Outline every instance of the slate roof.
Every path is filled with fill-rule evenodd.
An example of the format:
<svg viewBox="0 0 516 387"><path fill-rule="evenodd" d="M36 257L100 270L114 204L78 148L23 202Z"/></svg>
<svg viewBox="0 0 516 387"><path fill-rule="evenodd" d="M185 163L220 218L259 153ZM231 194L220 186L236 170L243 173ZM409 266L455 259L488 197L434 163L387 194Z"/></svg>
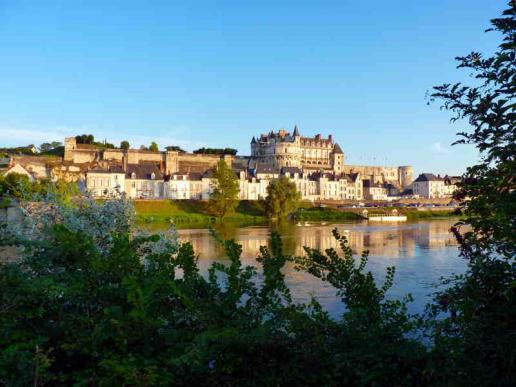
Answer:
<svg viewBox="0 0 516 387"><path fill-rule="evenodd" d="M336 142L334 145L334 153L337 154L342 154L344 153L341 148Z"/></svg>
<svg viewBox="0 0 516 387"><path fill-rule="evenodd" d="M429 173L422 173L424 174L420 174L418 177L414 182L418 182L435 181L442 181L443 179L438 177L433 174Z"/></svg>
<svg viewBox="0 0 516 387"><path fill-rule="evenodd" d="M136 179L144 179L150 180L153 172L155 176L154 180L163 180L164 176L156 164L150 163L142 163L138 164L127 164L126 178L131 178L134 172Z"/></svg>
<svg viewBox="0 0 516 387"><path fill-rule="evenodd" d="M99 173L107 173L105 174L116 173L123 174L124 172L122 166L118 166L117 165L113 166L109 166L106 170L106 168L102 168L98 166L90 170L90 172Z"/></svg>
<svg viewBox="0 0 516 387"><path fill-rule="evenodd" d="M351 182L356 182L359 175L359 173L348 173L350 174L346 175L347 177L348 175L351 180Z"/></svg>
<svg viewBox="0 0 516 387"><path fill-rule="evenodd" d="M297 173L301 176L303 171L300 168L296 167L282 167L281 170L281 174L291 173L289 174L291 175L295 175L293 174Z"/></svg>

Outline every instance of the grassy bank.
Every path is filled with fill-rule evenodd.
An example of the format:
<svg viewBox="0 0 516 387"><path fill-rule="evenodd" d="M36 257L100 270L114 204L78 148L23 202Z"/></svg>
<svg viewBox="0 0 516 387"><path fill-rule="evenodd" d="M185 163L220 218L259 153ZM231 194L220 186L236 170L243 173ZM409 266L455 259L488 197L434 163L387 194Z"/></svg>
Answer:
<svg viewBox="0 0 516 387"><path fill-rule="evenodd" d="M266 221L263 210L258 203L243 201L239 203L234 213L228 215L222 220L212 215L207 206L207 202L190 200L175 201L167 200L147 200L143 201L134 201L137 216L137 220L141 222L158 223L173 223L179 226L194 225L207 225L219 222L231 222L243 224L260 224Z"/></svg>
<svg viewBox="0 0 516 387"><path fill-rule="evenodd" d="M430 219L441 218L458 217L454 210L438 210L434 211L428 210L403 210L399 212L407 216L408 220Z"/></svg>
<svg viewBox="0 0 516 387"><path fill-rule="evenodd" d="M169 200L143 200L134 202L138 221L145 223L173 223L182 228L189 228L204 227L218 223L232 223L244 226L264 224L268 221L262 201L240 201L234 213L227 215L223 220L211 214L206 201L190 200L173 201ZM327 208L313 207L309 204L303 202L301 206L295 213L293 217L296 221L323 221L334 222L358 220L362 219L361 210L344 211L328 207ZM409 220L427 219L453 217L458 216L451 210L422 210L410 208L396 208L400 214L406 215ZM377 210L383 212L390 212L395 208L383 208ZM370 213L376 210L370 209Z"/></svg>
<svg viewBox="0 0 516 387"><path fill-rule="evenodd" d="M298 209L294 215L294 220L305 221L343 221L358 220L363 218L359 214L352 212L341 211L336 209L330 208L319 208L313 207L311 208L302 208Z"/></svg>

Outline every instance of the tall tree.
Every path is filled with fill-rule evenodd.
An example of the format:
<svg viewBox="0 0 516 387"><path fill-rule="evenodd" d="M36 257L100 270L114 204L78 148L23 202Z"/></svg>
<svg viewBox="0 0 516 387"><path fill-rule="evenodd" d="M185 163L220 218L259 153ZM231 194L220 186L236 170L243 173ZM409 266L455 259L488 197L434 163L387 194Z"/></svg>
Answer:
<svg viewBox="0 0 516 387"><path fill-rule="evenodd" d="M236 176L230 167L226 163L224 160L220 160L217 165L214 173L215 185L214 189L210 197L209 203L209 207L214 214L220 217L223 217L234 210L237 204L239 189L238 182Z"/></svg>
<svg viewBox="0 0 516 387"><path fill-rule="evenodd" d="M516 1L512 0L501 18L493 19L491 31L502 33L503 39L495 55L485 58L480 52L473 52L466 56L457 58L458 68L467 70L475 80L472 86L459 83L442 85L435 87L431 98L443 101L443 107L453 113L452 121L467 120L472 130L458 133L459 139L455 144L473 144L480 152L480 163L468 168L456 196L461 202L465 220L456 225L454 232L461 246L462 255L468 260L468 270L464 276L458 277L452 287L439 296L440 311L450 312L450 317L442 322L442 336L460 340L461 345L453 349L458 366L467 369L468 377L480 384L489 383L510 384L508 377L516 365L516 335L514 329L516 322L516 232L516 42ZM464 230L463 225L469 225L470 231ZM440 338L441 343L449 342Z"/></svg>
<svg viewBox="0 0 516 387"><path fill-rule="evenodd" d="M126 150L130 148L130 143L128 141L124 140L125 141L121 141L120 146L120 148Z"/></svg>
<svg viewBox="0 0 516 387"><path fill-rule="evenodd" d="M149 145L149 150L154 152L158 152L159 150L159 148L156 142L152 142L150 146Z"/></svg>
<svg viewBox="0 0 516 387"><path fill-rule="evenodd" d="M295 183L291 181L285 176L282 176L277 179L273 179L267 187L267 191L268 195L265 201L266 207L266 211L269 217L283 219L293 212L298 208L301 196L299 192L297 191Z"/></svg>

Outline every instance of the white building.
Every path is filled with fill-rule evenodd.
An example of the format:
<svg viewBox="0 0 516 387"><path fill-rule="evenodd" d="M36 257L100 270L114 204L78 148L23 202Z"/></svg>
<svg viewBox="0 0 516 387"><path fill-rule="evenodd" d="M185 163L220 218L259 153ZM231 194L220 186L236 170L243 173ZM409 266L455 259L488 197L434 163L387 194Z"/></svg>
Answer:
<svg viewBox="0 0 516 387"><path fill-rule="evenodd" d="M460 178L447 176L443 178L430 173L424 173L419 175L413 184L413 194L423 198L447 198L452 197L457 187L456 183L460 182Z"/></svg>
<svg viewBox="0 0 516 387"><path fill-rule="evenodd" d="M102 197L115 196L124 193L130 198L137 198L141 199L148 198L159 199L163 198L164 188L163 174L155 164L150 164L142 163L140 164L128 164L125 171L119 166L112 166L107 169L102 169L98 168L87 172L86 185L87 190L95 197Z"/></svg>
<svg viewBox="0 0 516 387"><path fill-rule="evenodd" d="M208 200L215 186L212 169L202 173L176 172L165 178L156 164L128 164L125 173L118 167L111 167L105 170L98 169L87 172L87 188L94 196L99 197L113 196L124 191L128 198L146 199L197 200ZM242 169L235 171L239 187L239 200L259 200L267 197L267 187L272 180L282 175L294 182L303 200L317 201L324 200L361 200L363 196L362 180L359 173L349 174L340 174L320 172L309 174L296 167L284 167L278 170L266 165L259 165L255 169Z"/></svg>
<svg viewBox="0 0 516 387"><path fill-rule="evenodd" d="M364 199L374 201L384 201L388 199L389 188L382 184L376 183L369 180L363 180Z"/></svg>

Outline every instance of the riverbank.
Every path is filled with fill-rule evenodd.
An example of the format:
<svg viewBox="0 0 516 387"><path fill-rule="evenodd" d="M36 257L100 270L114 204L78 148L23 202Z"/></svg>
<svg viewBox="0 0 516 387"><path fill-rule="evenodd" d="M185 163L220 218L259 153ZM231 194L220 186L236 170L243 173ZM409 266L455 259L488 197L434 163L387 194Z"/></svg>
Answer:
<svg viewBox="0 0 516 387"><path fill-rule="evenodd" d="M234 213L227 215L223 220L211 214L206 201L188 200L175 201L169 200L136 200L134 203L137 221L144 223L173 223L179 226L193 225L202 226L222 222L236 223L240 225L245 225L264 224L267 220L263 209L260 202L240 201Z"/></svg>
<svg viewBox="0 0 516 387"><path fill-rule="evenodd" d="M234 212L221 219L211 214L206 201L190 200L135 200L134 204L138 223L173 223L182 228L187 227L204 227L221 222L237 224L241 226L262 225L268 222L263 202L259 201L240 201ZM339 209L328 207L315 207L310 203L304 202L292 217L296 221L315 221L346 222L363 219L362 213L363 209L358 208L348 209ZM396 208L399 213L407 216L409 220L455 217L454 211L449 209ZM371 213L379 211L389 213L395 208L382 208L380 209L367 209Z"/></svg>

